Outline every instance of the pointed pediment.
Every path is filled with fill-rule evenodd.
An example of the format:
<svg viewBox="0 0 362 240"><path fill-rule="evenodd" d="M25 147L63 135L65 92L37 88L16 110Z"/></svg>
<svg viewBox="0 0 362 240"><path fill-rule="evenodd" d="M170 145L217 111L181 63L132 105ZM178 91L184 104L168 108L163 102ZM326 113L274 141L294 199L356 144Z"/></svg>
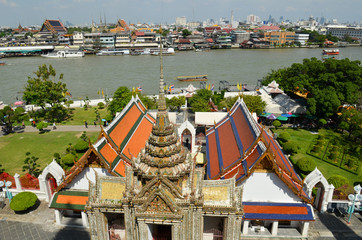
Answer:
<svg viewBox="0 0 362 240"><path fill-rule="evenodd" d="M178 211L178 208L176 204L172 194L166 189L161 188L155 188L149 193L147 198L145 202L139 207L140 212L155 213L174 213Z"/></svg>
<svg viewBox="0 0 362 240"><path fill-rule="evenodd" d="M146 212L166 212L170 213L172 212L168 205L166 203L161 197L157 195L147 207L146 210Z"/></svg>

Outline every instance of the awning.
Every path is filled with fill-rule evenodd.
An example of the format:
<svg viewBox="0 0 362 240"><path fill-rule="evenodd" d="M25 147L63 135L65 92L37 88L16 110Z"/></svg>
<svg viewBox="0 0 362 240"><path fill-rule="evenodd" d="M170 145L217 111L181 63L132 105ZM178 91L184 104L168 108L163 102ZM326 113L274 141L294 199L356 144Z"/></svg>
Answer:
<svg viewBox="0 0 362 240"><path fill-rule="evenodd" d="M281 116L277 117L278 120L283 121L287 121L288 119L289 118L284 116Z"/></svg>
<svg viewBox="0 0 362 240"><path fill-rule="evenodd" d="M88 200L88 192L80 191L76 191L64 190L66 191L61 191L54 194L52 201L50 205L50 208L62 209L83 210Z"/></svg>
<svg viewBox="0 0 362 240"><path fill-rule="evenodd" d="M244 219L249 220L273 220L296 221L313 221L315 220L311 206L309 204L299 203L280 203L258 202L243 202L244 208Z"/></svg>

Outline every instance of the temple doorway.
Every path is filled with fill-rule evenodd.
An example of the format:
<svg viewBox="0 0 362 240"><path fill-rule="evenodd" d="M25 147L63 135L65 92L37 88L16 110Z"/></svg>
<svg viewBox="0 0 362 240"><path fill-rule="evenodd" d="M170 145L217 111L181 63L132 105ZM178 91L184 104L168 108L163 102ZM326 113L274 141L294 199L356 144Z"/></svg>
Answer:
<svg viewBox="0 0 362 240"><path fill-rule="evenodd" d="M313 189L313 191L312 195L314 195L314 202L313 206L319 211L321 211L322 204L325 192L325 189L322 183L320 182L318 182Z"/></svg>
<svg viewBox="0 0 362 240"><path fill-rule="evenodd" d="M192 135L189 129L186 129L182 132L182 136L181 137L183 145L187 148L188 148L189 151L191 151L191 143Z"/></svg>
<svg viewBox="0 0 362 240"><path fill-rule="evenodd" d="M53 176L52 174L48 173L46 177L46 186L47 190L46 192L48 196L48 199L52 199L50 198L54 195L53 194L58 186L56 180Z"/></svg>
<svg viewBox="0 0 362 240"><path fill-rule="evenodd" d="M216 217L206 216L205 215L204 219L203 240L223 240L224 238L224 226L225 218L220 217Z"/></svg>
<svg viewBox="0 0 362 240"><path fill-rule="evenodd" d="M152 224L148 224L149 230L149 240L171 240L172 238L172 225L168 225Z"/></svg>
<svg viewBox="0 0 362 240"><path fill-rule="evenodd" d="M121 240L126 239L125 226L124 218L124 214L122 213L105 213L105 216L107 220L107 227L109 235L109 240Z"/></svg>

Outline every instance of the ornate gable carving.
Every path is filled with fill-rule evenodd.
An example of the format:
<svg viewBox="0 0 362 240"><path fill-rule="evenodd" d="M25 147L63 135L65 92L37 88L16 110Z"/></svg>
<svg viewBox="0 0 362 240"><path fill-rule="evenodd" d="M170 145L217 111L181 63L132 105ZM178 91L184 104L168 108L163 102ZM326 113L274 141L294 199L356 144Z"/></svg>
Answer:
<svg viewBox="0 0 362 240"><path fill-rule="evenodd" d="M169 207L166 203L160 196L156 195L155 197L149 205L148 206L147 205L146 212L150 212L167 213L172 213L171 209Z"/></svg>

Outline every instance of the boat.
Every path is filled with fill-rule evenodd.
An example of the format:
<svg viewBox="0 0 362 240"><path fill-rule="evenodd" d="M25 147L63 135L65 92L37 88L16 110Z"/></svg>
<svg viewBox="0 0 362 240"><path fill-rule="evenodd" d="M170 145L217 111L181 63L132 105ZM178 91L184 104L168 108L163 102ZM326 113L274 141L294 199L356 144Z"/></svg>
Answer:
<svg viewBox="0 0 362 240"><path fill-rule="evenodd" d="M339 49L323 49L322 52L322 57L323 59L334 58L339 55L340 51L339 53Z"/></svg>
<svg viewBox="0 0 362 240"><path fill-rule="evenodd" d="M207 75L193 75L191 76L177 76L177 78L176 79L183 82L194 81L206 81L208 80Z"/></svg>
<svg viewBox="0 0 362 240"><path fill-rule="evenodd" d="M58 52L54 52L46 54L41 55L42 57L51 58L77 58L84 57L84 52L80 51L56 51Z"/></svg>
<svg viewBox="0 0 362 240"><path fill-rule="evenodd" d="M169 48L165 49L161 49L164 51L162 51L162 55L174 55L175 53L174 48ZM160 49L156 48L158 49L145 49L144 52L148 52L147 53L149 52L151 55L158 56L160 53Z"/></svg>
<svg viewBox="0 0 362 240"><path fill-rule="evenodd" d="M105 49L101 50L95 55L100 56L106 56L123 55L129 55L130 53L131 52L127 49Z"/></svg>
<svg viewBox="0 0 362 240"><path fill-rule="evenodd" d="M6 62L4 61L0 61L0 66L6 65Z"/></svg>

